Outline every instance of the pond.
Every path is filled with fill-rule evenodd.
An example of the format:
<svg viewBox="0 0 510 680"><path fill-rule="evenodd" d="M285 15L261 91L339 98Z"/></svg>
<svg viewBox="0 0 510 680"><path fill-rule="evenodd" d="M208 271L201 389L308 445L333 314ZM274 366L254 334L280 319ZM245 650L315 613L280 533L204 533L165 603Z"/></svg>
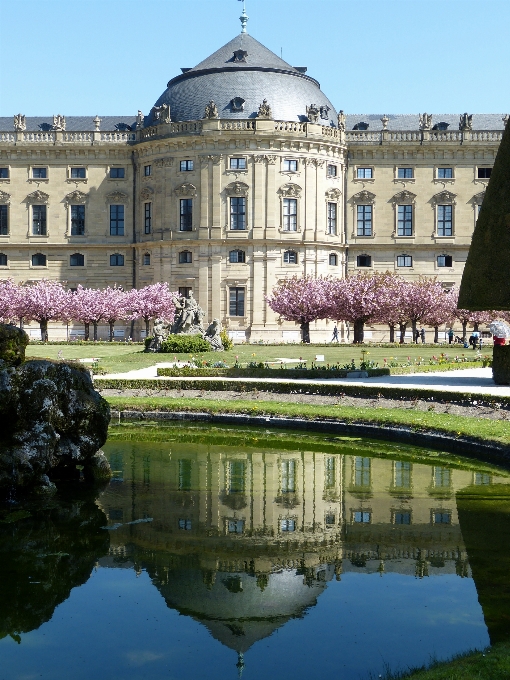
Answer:
<svg viewBox="0 0 510 680"><path fill-rule="evenodd" d="M203 425L156 427L126 425L113 428L105 451L114 472L109 485L90 491L82 483L66 488L53 500L0 509L0 680L58 680L225 679L229 678L295 680L321 676L357 680L442 659L510 637L510 473L504 469L438 452L353 438L243 428L221 429Z"/></svg>

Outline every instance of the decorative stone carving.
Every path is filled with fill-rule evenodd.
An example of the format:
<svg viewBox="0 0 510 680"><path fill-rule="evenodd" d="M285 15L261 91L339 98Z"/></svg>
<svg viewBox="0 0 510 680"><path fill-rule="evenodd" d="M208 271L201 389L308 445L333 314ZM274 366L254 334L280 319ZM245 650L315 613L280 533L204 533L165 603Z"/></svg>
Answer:
<svg viewBox="0 0 510 680"><path fill-rule="evenodd" d="M386 115L382 115L384 116L380 119L382 123L382 128L383 130L387 130L388 128L389 117Z"/></svg>
<svg viewBox="0 0 510 680"><path fill-rule="evenodd" d="M292 197L296 198L300 196L302 189L299 185L290 183L281 186L278 190L278 194L282 197Z"/></svg>
<svg viewBox="0 0 510 680"><path fill-rule="evenodd" d="M456 195L451 192L446 190L440 192L433 196L431 200L434 205L444 204L448 204L455 205L456 203Z"/></svg>
<svg viewBox="0 0 510 680"><path fill-rule="evenodd" d="M153 107L152 111L153 115L153 120L155 124L166 123L170 123L170 106L167 104L163 104L157 107Z"/></svg>
<svg viewBox="0 0 510 680"><path fill-rule="evenodd" d="M145 201L146 201L151 198L154 192L152 188L150 187L144 187L144 188L140 193L140 198Z"/></svg>
<svg viewBox="0 0 510 680"><path fill-rule="evenodd" d="M257 117L263 119L272 119L272 112L271 108L266 99L264 99L262 103L259 106Z"/></svg>
<svg viewBox="0 0 510 680"><path fill-rule="evenodd" d="M65 131L66 129L66 123L65 116L64 116L60 114L56 114L58 115L53 115L53 120L52 129L55 131Z"/></svg>
<svg viewBox="0 0 510 680"><path fill-rule="evenodd" d="M315 124L319 122L320 109L318 108L316 104L313 103L306 107L306 114L309 122Z"/></svg>
<svg viewBox="0 0 510 680"><path fill-rule="evenodd" d="M228 196L248 196L249 187L246 183L238 181L233 182L225 187L225 191Z"/></svg>
<svg viewBox="0 0 510 680"><path fill-rule="evenodd" d="M320 118L324 120L329 120L329 115L330 107L324 105L320 107Z"/></svg>
<svg viewBox="0 0 510 680"><path fill-rule="evenodd" d="M261 155L257 155L253 156L255 163L262 163L267 162L268 165L275 165L278 157L275 155L268 155L265 154Z"/></svg>
<svg viewBox="0 0 510 680"><path fill-rule="evenodd" d="M472 131L472 115L470 115L466 113L460 115L459 126L459 130L462 131Z"/></svg>
<svg viewBox="0 0 510 680"><path fill-rule="evenodd" d="M166 158L157 159L155 162L155 166L158 167L170 167L174 165L174 158L172 157L164 157Z"/></svg>
<svg viewBox="0 0 510 680"><path fill-rule="evenodd" d="M192 335L200 335L203 337L205 332L203 326L203 317L206 315L194 297L191 290L187 298L183 296L176 296L174 299L176 309L173 323L170 328L170 333L175 334L182 333Z"/></svg>
<svg viewBox="0 0 510 680"><path fill-rule="evenodd" d="M26 201L32 204L47 204L49 200L49 195L43 191L37 190L27 196Z"/></svg>
<svg viewBox="0 0 510 680"><path fill-rule="evenodd" d="M88 198L87 194L79 190L76 190L66 195L65 200L66 205L68 206L71 204L84 204Z"/></svg>
<svg viewBox="0 0 510 680"><path fill-rule="evenodd" d="M106 199L108 203L124 203L128 201L128 195L120 191L114 191L106 195Z"/></svg>
<svg viewBox="0 0 510 680"><path fill-rule="evenodd" d="M246 63L246 57L248 54L248 52L244 50L240 49L233 52L233 62L236 63Z"/></svg>
<svg viewBox="0 0 510 680"><path fill-rule="evenodd" d="M212 161L213 165L219 165L223 159L223 155L219 154L221 155L209 155L208 158Z"/></svg>
<svg viewBox="0 0 510 680"><path fill-rule="evenodd" d="M239 112L244 111L245 101L242 97L235 97L230 101L230 105L232 112Z"/></svg>
<svg viewBox="0 0 510 680"><path fill-rule="evenodd" d="M17 132L25 131L26 129L26 124L25 115L21 114L15 114L13 118L14 118L14 130Z"/></svg>
<svg viewBox="0 0 510 680"><path fill-rule="evenodd" d="M4 192L0 190L0 204L9 204L11 196L6 192Z"/></svg>
<svg viewBox="0 0 510 680"><path fill-rule="evenodd" d="M502 119L505 129L507 125L510 118L509 114L505 114Z"/></svg>
<svg viewBox="0 0 510 680"><path fill-rule="evenodd" d="M144 115L141 110L138 110L136 118L136 129L140 129L143 128L144 124Z"/></svg>
<svg viewBox="0 0 510 680"><path fill-rule="evenodd" d="M210 344L213 351L223 351L224 349L220 334L221 332L221 325L219 319L216 318L207 328L204 335L204 339Z"/></svg>
<svg viewBox="0 0 510 680"><path fill-rule="evenodd" d="M414 204L416 198L416 194L406 190L402 190L404 191L399 192L392 197L391 201L393 205L402 204Z"/></svg>
<svg viewBox="0 0 510 680"><path fill-rule="evenodd" d="M356 204L374 204L375 202L376 195L368 190L363 190L352 196L351 201Z"/></svg>
<svg viewBox="0 0 510 680"><path fill-rule="evenodd" d="M343 132L345 132L346 126L346 115L345 115L343 110L340 110L337 117L337 121L338 129Z"/></svg>
<svg viewBox="0 0 510 680"><path fill-rule="evenodd" d="M218 109L214 101L210 100L208 104L205 107L204 115L204 119L215 119L219 117Z"/></svg>
<svg viewBox="0 0 510 680"><path fill-rule="evenodd" d="M101 120L97 114L96 116L93 120L94 126L95 131L100 131L100 128Z"/></svg>
<svg viewBox="0 0 510 680"><path fill-rule="evenodd" d="M432 114L422 113L424 114L419 114L419 130L423 131L430 130L431 130L432 126Z"/></svg>
<svg viewBox="0 0 510 680"><path fill-rule="evenodd" d="M485 190L483 191L478 193L474 195L471 201L474 205L481 205L483 202L486 193Z"/></svg>
<svg viewBox="0 0 510 680"><path fill-rule="evenodd" d="M190 196L194 197L197 193L197 188L191 183L184 183L174 188L174 193L179 196Z"/></svg>
<svg viewBox="0 0 510 680"><path fill-rule="evenodd" d="M339 200L342 194L341 190L337 188L329 189L326 193L326 197L328 200L337 201Z"/></svg>

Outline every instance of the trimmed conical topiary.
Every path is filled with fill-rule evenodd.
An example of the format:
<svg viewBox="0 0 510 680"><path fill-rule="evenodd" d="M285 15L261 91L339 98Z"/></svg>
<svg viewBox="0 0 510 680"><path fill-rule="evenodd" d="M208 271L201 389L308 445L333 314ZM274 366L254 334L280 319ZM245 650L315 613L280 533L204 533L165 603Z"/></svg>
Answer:
<svg viewBox="0 0 510 680"><path fill-rule="evenodd" d="M498 309L499 310L510 310L510 124L507 124L491 175L477 222L462 279L458 303L459 308L477 311Z"/></svg>

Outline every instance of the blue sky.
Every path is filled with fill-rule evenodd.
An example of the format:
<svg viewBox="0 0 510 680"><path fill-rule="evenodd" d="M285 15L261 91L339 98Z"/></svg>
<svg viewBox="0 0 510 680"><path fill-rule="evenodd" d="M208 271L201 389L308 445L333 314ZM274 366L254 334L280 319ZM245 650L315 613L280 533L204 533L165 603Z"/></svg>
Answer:
<svg viewBox="0 0 510 680"><path fill-rule="evenodd" d="M336 107L350 113L503 113L509 111L510 74L508 56L508 27L510 23L510 0L334 0L320 2L309 0L247 0L248 30L257 39L293 65L307 67ZM0 115L9 116L19 112L29 115L135 115L138 108L147 113L166 86L167 81L180 72L180 67L192 67L240 32L239 16L243 5L236 0L32 0L1 0Z"/></svg>

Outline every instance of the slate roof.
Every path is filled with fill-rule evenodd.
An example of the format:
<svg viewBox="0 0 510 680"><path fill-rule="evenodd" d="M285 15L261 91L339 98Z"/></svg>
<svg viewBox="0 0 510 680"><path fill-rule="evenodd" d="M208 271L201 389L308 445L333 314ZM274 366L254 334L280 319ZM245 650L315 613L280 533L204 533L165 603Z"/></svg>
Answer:
<svg viewBox="0 0 510 680"><path fill-rule="evenodd" d="M386 114L389 119L388 125L388 129L401 131L408 130L419 130L419 114ZM504 130L503 118L503 114L473 114L472 123L473 130ZM369 130L377 131L382 130L383 126L381 120L384 114L346 114L346 130L352 130L357 123L362 122L369 123ZM432 127L437 123L444 122L449 123L448 131L459 130L459 123L460 113L456 114L432 114Z"/></svg>
<svg viewBox="0 0 510 680"><path fill-rule="evenodd" d="M88 116L65 116L66 122L66 131L93 131L95 128L93 121L95 114ZM128 124L134 131L136 124L136 116L104 116L98 115L101 120L100 131L116 131L116 124ZM32 117L26 117L26 131L41 131L41 125L53 125L53 115L48 116ZM5 131L14 131L13 116L8 117L0 117L0 130Z"/></svg>

